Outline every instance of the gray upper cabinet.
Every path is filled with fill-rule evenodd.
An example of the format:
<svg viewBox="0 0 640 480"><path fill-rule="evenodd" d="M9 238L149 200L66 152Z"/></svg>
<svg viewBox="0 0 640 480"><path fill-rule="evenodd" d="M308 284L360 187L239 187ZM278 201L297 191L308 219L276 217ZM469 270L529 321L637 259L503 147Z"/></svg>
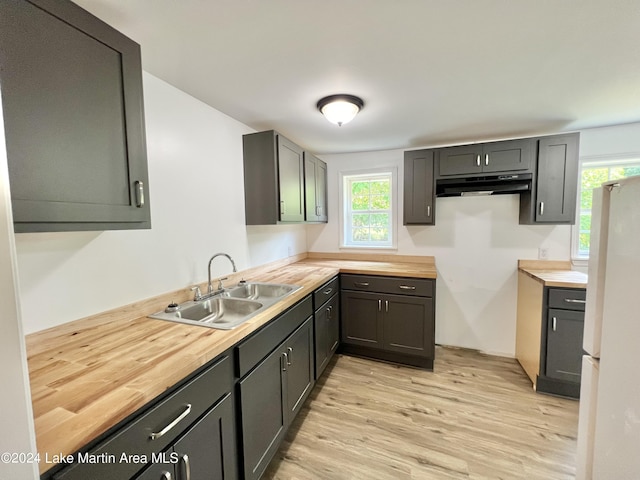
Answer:
<svg viewBox="0 0 640 480"><path fill-rule="evenodd" d="M305 222L304 185L304 171L303 150L298 146L273 130L243 136L244 179L245 187L245 217L247 225L262 225L293 222Z"/></svg>
<svg viewBox="0 0 640 480"><path fill-rule="evenodd" d="M403 225L435 225L435 200L434 177L434 150L417 150L404 152L404 204Z"/></svg>
<svg viewBox="0 0 640 480"><path fill-rule="evenodd" d="M0 75L13 213L16 232L122 229L151 228L150 215L141 67L139 45L68 0L3 0L0 4Z"/></svg>
<svg viewBox="0 0 640 480"><path fill-rule="evenodd" d="M307 222L315 222L328 223L327 206L327 164L308 152L304 152L304 181L305 203L305 218Z"/></svg>
<svg viewBox="0 0 640 480"><path fill-rule="evenodd" d="M520 214L520 224L575 224L578 177L579 133L570 134L545 137L538 139L537 169L532 192L521 195Z"/></svg>
<svg viewBox="0 0 640 480"><path fill-rule="evenodd" d="M483 173L516 172L527 171L531 169L535 150L535 139L520 139L506 141L450 147L438 149L437 176L455 176L475 175Z"/></svg>

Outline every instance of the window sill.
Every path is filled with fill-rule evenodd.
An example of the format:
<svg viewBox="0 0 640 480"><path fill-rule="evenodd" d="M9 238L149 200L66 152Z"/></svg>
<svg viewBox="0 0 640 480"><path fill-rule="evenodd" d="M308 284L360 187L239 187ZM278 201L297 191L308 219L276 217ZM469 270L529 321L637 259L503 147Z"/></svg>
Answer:
<svg viewBox="0 0 640 480"><path fill-rule="evenodd" d="M392 251L397 252L398 248L395 246L360 246L346 245L342 245L338 248L341 250L350 250L359 251L363 250L384 251Z"/></svg>
<svg viewBox="0 0 640 480"><path fill-rule="evenodd" d="M571 261L573 267L576 267L587 268L588 266L589 259L587 258L581 257L579 258L572 258Z"/></svg>

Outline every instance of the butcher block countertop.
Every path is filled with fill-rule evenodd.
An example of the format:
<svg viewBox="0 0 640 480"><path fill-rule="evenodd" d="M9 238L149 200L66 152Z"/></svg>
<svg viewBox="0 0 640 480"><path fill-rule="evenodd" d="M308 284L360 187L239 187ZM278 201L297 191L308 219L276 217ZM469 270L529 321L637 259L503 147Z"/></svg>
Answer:
<svg viewBox="0 0 640 480"><path fill-rule="evenodd" d="M409 257L393 255L356 255L309 253L227 276L226 285L233 285L243 278L247 280L299 285L303 287L235 329L228 331L147 318L148 314L164 309L171 301L182 302L192 298L188 289L173 292L107 312L28 335L26 339L37 447L40 457L71 454L111 428L210 361L236 344L341 272L361 274L425 278L437 278L434 257ZM54 465L40 462L40 472L44 473Z"/></svg>
<svg viewBox="0 0 640 480"><path fill-rule="evenodd" d="M584 273L571 270L571 261L555 261L533 260L518 260L518 269L537 281L541 282L544 286L551 287L578 288L586 288L588 276Z"/></svg>

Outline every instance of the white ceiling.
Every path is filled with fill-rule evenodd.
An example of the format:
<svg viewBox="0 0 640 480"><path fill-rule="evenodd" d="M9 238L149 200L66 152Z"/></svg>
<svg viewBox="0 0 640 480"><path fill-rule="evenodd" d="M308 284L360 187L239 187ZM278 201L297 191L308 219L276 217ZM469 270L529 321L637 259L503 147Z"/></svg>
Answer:
<svg viewBox="0 0 640 480"><path fill-rule="evenodd" d="M348 152L437 145L576 130L589 127L640 121L640 0L74 0L142 45L143 69L257 130L276 129L302 146L318 153ZM316 109L316 102L323 96L338 93L356 94L365 100L365 108L351 123L340 128L326 121Z"/></svg>

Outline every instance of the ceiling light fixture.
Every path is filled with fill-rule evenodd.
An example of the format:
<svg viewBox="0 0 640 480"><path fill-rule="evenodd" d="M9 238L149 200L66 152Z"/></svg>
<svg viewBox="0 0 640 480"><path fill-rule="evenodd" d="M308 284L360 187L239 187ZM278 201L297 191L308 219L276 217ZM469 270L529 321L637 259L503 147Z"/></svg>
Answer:
<svg viewBox="0 0 640 480"><path fill-rule="evenodd" d="M317 104L318 109L330 122L341 126L351 121L364 106L363 100L357 96L345 94L338 94L325 97L319 100Z"/></svg>

